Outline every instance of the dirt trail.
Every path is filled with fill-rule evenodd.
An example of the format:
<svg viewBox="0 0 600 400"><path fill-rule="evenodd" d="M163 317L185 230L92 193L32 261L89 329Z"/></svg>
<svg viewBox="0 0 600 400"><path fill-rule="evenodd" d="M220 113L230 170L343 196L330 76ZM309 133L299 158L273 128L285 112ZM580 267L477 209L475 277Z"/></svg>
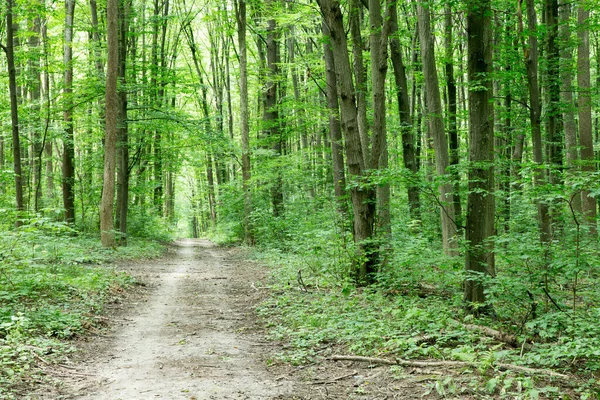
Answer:
<svg viewBox="0 0 600 400"><path fill-rule="evenodd" d="M293 399L294 387L292 382L272 376L266 369L260 353L264 345L257 336L243 333L245 320L252 307L252 284L256 278L256 272L246 263L229 261L227 250L219 249L206 240L184 240L176 243L176 251L171 258L134 267L133 273L145 274L152 291L144 303L125 315L122 326L116 329L98 356L86 365L78 366L79 381L67 383L67 399L104 399L109 400L166 399Z"/></svg>

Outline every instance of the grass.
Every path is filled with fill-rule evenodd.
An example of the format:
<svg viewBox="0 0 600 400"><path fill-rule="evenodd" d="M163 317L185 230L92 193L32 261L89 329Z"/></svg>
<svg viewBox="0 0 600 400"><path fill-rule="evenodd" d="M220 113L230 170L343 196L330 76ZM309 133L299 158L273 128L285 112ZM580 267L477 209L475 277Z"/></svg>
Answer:
<svg viewBox="0 0 600 400"><path fill-rule="evenodd" d="M65 225L53 223L40 223L13 232L3 232L0 247L0 399L27 399L27 389L30 385L48 381L44 368L50 364L62 362L68 354L75 350L68 340L82 334L98 325L97 315L101 313L105 305L120 295L124 289L135 283L131 277L117 270L113 265L118 261L160 256L164 247L156 242L131 238L127 248L108 249L102 248L97 238L77 234Z"/></svg>

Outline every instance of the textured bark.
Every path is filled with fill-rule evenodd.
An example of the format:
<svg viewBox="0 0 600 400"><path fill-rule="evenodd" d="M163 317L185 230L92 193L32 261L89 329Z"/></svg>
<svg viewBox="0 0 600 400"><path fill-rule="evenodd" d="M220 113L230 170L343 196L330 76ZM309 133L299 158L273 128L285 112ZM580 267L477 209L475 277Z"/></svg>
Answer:
<svg viewBox="0 0 600 400"><path fill-rule="evenodd" d="M348 212L343 150L344 147L340 122L338 94L337 89L337 80L335 70L335 63L333 54L330 43L326 39L323 44L326 73L326 90L327 104L329 112L329 124L333 169L334 192L337 202L338 209L343 216L347 216ZM329 29L324 21L322 27L323 34L326 38L330 36Z"/></svg>
<svg viewBox="0 0 600 400"><path fill-rule="evenodd" d="M390 6L390 57L393 68L395 87L397 98L399 115L401 127L403 162L406 169L412 173L411 181L408 185L408 198L410 215L412 220L421 220L420 207L420 202L419 187L413 182L416 180L417 166L415 155L415 140L413 132L412 122L408 92L408 86L406 74L406 69L403 60L400 44L398 37L397 4L393 2Z"/></svg>
<svg viewBox="0 0 600 400"><path fill-rule="evenodd" d="M16 72L14 54L14 36L13 13L13 0L7 0L6 21L7 44L4 48L7 58L7 63L9 79L9 90L11 113L12 135L13 159L13 163L15 178L15 202L16 220L15 225L18 227L22 225L21 214L24 210L23 187L21 161L21 148L19 134L18 99L17 94Z"/></svg>
<svg viewBox="0 0 600 400"><path fill-rule="evenodd" d="M439 89L439 83L436 69L433 37L431 33L429 8L420 1L417 6L422 65L425 84L425 90L427 113L434 146L436 171L438 176L447 181L444 177L448 173L449 159L448 145L444 127L443 112ZM452 194L452 184L444 182L439 185L439 199L441 212L442 235L444 252L449 255L455 255L457 251L455 215Z"/></svg>
<svg viewBox="0 0 600 400"><path fill-rule="evenodd" d="M264 119L271 147L276 157L280 156L282 152L282 135L280 127L278 98L279 94L279 76L280 50L279 48L277 27L275 19L269 19L267 23L266 52L267 60L267 68L268 72L266 85ZM283 209L284 205L283 196L283 183L281 174L278 171L271 186L271 196L273 211L273 216L278 217L283 216Z"/></svg>
<svg viewBox="0 0 600 400"><path fill-rule="evenodd" d="M41 180L43 148L42 127L40 102L41 96L40 48L41 22L40 16L36 15L33 19L31 29L32 33L28 40L28 46L31 53L29 61L29 91L32 110L31 135L30 134L31 148L31 186L34 198L34 211L38 212L41 205L41 195L42 191Z"/></svg>
<svg viewBox="0 0 600 400"><path fill-rule="evenodd" d="M74 181L75 177L74 162L73 103L73 52L72 48L73 36L73 23L75 0L65 0L65 15L64 48L64 117L65 129L63 143L62 168L62 177L63 203L65 211L65 221L69 223L74 223L75 219L74 190Z"/></svg>
<svg viewBox="0 0 600 400"><path fill-rule="evenodd" d="M578 40L577 72L578 92L578 100L579 132L581 149L582 171L585 173L590 174L596 171L594 160L591 107L592 103L591 93L589 29L588 25L590 13L587 4L579 4L577 11L577 18L579 29L577 34ZM589 195L589 189L582 191L582 209L584 216L584 221L588 228L591 235L597 236L596 209L596 198Z"/></svg>
<svg viewBox="0 0 600 400"><path fill-rule="evenodd" d="M540 187L544 185L543 156L543 148L541 130L541 108L540 95L538 81L538 48L536 32L537 32L537 18L535 8L534 0L526 0L527 8L529 34L528 41L528 46L524 46L524 55L527 73L527 77L530 103L530 122L532 135L533 151L533 160L537 168L534 174L534 182L535 186ZM550 243L552 236L551 220L548 203L541 199L536 199L538 211L538 223L540 231L540 239L543 244ZM523 33L523 25L521 12L519 12L519 31ZM519 2L519 10L521 7L521 0Z"/></svg>
<svg viewBox="0 0 600 400"><path fill-rule="evenodd" d="M468 47L468 77L471 88L469 92L469 189L466 218L466 234L467 248L465 262L465 267L467 274L464 297L472 311L478 311L474 303L482 304L485 300L483 279L484 275L495 276L492 244L487 242L494 233L494 181L493 177L494 147L494 126L492 81L490 75L492 71L491 14L490 0L483 0L476 3L472 0L468 3L467 25Z"/></svg>
<svg viewBox="0 0 600 400"><path fill-rule="evenodd" d="M571 3L562 3L560 10L560 41L563 45L561 48L561 64L560 68L561 86L561 99L563 110L562 115L563 115L566 155L567 183L570 177L574 176L578 170L579 152L577 134L577 127L575 119L575 109L573 95L573 73L572 69L573 49L571 45L571 35L570 20L572 13L572 7ZM577 195L573 197L571 206L578 213L582 211L581 196Z"/></svg>
<svg viewBox="0 0 600 400"><path fill-rule="evenodd" d="M545 0L545 13L547 37L546 40L546 52L545 56L546 62L546 80L545 84L548 100L546 107L546 126L548 146L548 164L551 166L550 171L550 182L553 184L559 184L562 180L560 172L563 162L563 156L562 152L563 146L561 134L560 89L559 64L560 60L559 47L557 42L558 36L558 0Z"/></svg>
<svg viewBox="0 0 600 400"><path fill-rule="evenodd" d="M372 142L370 168L375 170L388 168L388 160L385 93L385 84L388 66L388 56L387 49L389 29L387 14L385 25L383 20L380 0L369 0L369 11L370 33L369 39L371 59L371 75L373 115ZM390 184L384 184L377 187L377 226L384 239L384 243L390 243L391 235L390 188Z"/></svg>
<svg viewBox="0 0 600 400"><path fill-rule="evenodd" d="M118 43L119 39L118 24L119 17L118 6L118 0L108 0L107 5L107 45L108 49L106 83L106 93L105 97L106 113L104 147L104 177L100 213L101 235L102 246L111 247L115 246L114 223L113 214L115 187L116 153L117 131L117 120L119 112L117 88L118 72Z"/></svg>
<svg viewBox="0 0 600 400"><path fill-rule="evenodd" d="M242 148L242 186L244 198L244 236L246 244L250 245L254 245L254 235L251 218L252 210L252 194L250 186L251 172L250 156L249 133L249 120L248 87L247 55L246 34L246 0L239 0L238 6L236 10L237 22L238 45L240 78L240 121Z"/></svg>
<svg viewBox="0 0 600 400"><path fill-rule="evenodd" d="M445 54L445 61L444 65L447 93L449 153L449 161L451 166L457 166L459 162L459 142L457 124L457 94L456 81L454 76L453 45L453 18L452 5L448 2L445 7L444 32ZM462 208L460 196L460 184L459 182L460 176L456 167L451 174L453 181L453 198L455 218L457 226L462 226Z"/></svg>
<svg viewBox="0 0 600 400"><path fill-rule="evenodd" d="M122 246L127 246L127 219L129 200L129 146L128 131L127 112L128 104L126 86L126 71L128 46L129 16L130 0L120 0L119 37L119 56L118 79L120 83L117 90L119 101L119 112L117 124L117 182L116 225L119 231L118 244Z"/></svg>
<svg viewBox="0 0 600 400"><path fill-rule="evenodd" d="M361 17L362 5L360 0L349 0L349 6L350 10L349 15L349 24L352 46L354 75L355 80L357 115L358 126L361 143L361 147L365 165L369 164L370 142L368 132L367 105L367 95L368 91L367 84L367 75L363 55L364 45L361 33Z"/></svg>
<svg viewBox="0 0 600 400"><path fill-rule="evenodd" d="M372 279L372 275L376 270L378 258L377 250L372 241L376 198L374 189L363 184L365 169L365 159L362 149L357 116L356 95L352 79L352 70L347 50L347 42L340 5L337 0L318 0L319 6L330 31L331 44L335 62L336 74L338 85L338 94L340 98L340 121L345 138L346 150L346 161L350 178L353 183L350 191L353 209L353 235L357 248L354 266L357 280L360 284L367 284Z"/></svg>

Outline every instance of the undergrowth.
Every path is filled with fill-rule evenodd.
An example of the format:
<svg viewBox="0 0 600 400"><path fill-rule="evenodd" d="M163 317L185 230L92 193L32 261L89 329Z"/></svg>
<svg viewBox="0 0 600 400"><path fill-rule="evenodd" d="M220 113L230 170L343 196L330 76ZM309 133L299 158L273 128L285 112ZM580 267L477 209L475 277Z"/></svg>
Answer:
<svg viewBox="0 0 600 400"><path fill-rule="evenodd" d="M373 286L360 289L348 278L352 253L350 239L334 226L334 219L325 212L317 215L298 214L286 216L286 224L295 228L284 231L270 242L263 242L254 254L257 259L271 266L272 274L269 283L271 295L259 308L273 340L285 343L285 351L275 356L272 361L299 364L313 363L336 352L391 359L432 359L469 362L474 367L463 369L460 377L451 374L424 388L425 393L435 393L441 398L466 395L482 398L519 399L555 398L566 399L599 399L600 344L598 278L593 265L600 260L592 246L583 248L576 261L572 241L554 242L547 248L539 248L534 225L523 220L518 233L498 235L497 277L487 283L487 299L494 312L491 316L477 318L465 313L461 283L464 278L462 257L442 257L437 233L415 230L411 221L400 221L394 228L393 255ZM556 380L543 373L533 375L499 368L500 363L553 371L571 376L570 381ZM517 338L517 347L501 342L470 328L475 325L489 327Z"/></svg>
<svg viewBox="0 0 600 400"><path fill-rule="evenodd" d="M135 283L131 277L114 269L113 263L120 260L155 257L162 253L162 246L155 242L130 238L128 247L112 249L102 248L98 238L78 234L65 224L39 219L15 231L2 232L0 243L0 398L7 399L27 398L21 388L48 380L45 370L55 363L61 362L73 349L67 340L94 328L99 322L97 315L102 312L104 305L120 295L124 288Z"/></svg>

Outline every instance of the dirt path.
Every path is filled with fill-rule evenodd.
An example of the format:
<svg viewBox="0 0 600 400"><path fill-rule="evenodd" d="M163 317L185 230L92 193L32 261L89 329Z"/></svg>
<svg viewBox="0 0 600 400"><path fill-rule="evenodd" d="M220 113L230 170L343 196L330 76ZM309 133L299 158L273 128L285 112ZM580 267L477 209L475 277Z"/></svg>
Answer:
<svg viewBox="0 0 600 400"><path fill-rule="evenodd" d="M152 291L146 298L147 303L135 307L121 319L122 326L116 329L97 358L77 368L76 379L67 384L66 391L71 393L63 398L78 399L134 400L141 399L293 399L294 384L283 379L278 380L268 372L260 358L261 349L265 346L256 335L243 334L245 320L252 307L252 284L256 279L256 272L247 264L228 261L227 250L217 248L205 240L185 240L177 243L173 256L160 262L151 262L134 268L133 274L145 274Z"/></svg>

